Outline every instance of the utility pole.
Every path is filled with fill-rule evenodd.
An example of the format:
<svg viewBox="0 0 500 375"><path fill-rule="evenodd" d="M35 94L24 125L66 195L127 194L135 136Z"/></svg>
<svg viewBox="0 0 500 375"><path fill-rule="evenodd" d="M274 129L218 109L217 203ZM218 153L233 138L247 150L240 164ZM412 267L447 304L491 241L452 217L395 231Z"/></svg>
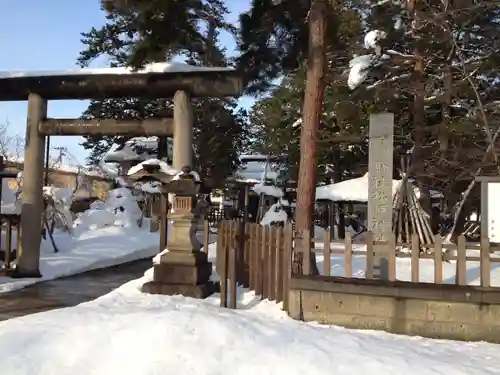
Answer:
<svg viewBox="0 0 500 375"><path fill-rule="evenodd" d="M300 139L300 158L295 219L296 227L296 236L304 255L296 254L297 262L303 264L298 267L303 267L305 260L308 264L308 269L293 270L303 273L317 274L318 272L315 260L315 255L311 251L311 245L309 239L313 234L313 216L315 201L315 194L317 178L317 149L318 131L323 111L324 87L324 80L326 65L326 20L327 4L326 0L313 0L311 6L308 19L309 27L309 39L306 82L303 110L303 118ZM307 238L303 238L307 230L311 235ZM309 256L309 260L304 259Z"/></svg>

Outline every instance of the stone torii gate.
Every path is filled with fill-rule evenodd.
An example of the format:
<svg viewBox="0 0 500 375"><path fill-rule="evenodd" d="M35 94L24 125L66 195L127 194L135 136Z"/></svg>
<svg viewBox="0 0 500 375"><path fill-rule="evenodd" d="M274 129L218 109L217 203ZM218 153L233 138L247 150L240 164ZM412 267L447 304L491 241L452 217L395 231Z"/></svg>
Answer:
<svg viewBox="0 0 500 375"><path fill-rule="evenodd" d="M21 242L18 246L16 277L40 277L39 262L41 238L41 219L43 207L43 191L44 155L47 136L121 135L126 136L173 136L173 167L179 169L185 165L192 166L193 117L190 97L217 97L238 96L242 94L243 86L240 74L232 68L208 68L192 67L182 64L163 64L167 71L154 71L124 72L124 68L93 69L89 72L84 69L64 72L41 72L0 74L0 101L28 101L28 109L24 166L21 224ZM138 97L152 99L173 97L174 105L173 118L147 119L142 121L97 119L93 120L47 118L47 101L51 100L123 98Z"/></svg>

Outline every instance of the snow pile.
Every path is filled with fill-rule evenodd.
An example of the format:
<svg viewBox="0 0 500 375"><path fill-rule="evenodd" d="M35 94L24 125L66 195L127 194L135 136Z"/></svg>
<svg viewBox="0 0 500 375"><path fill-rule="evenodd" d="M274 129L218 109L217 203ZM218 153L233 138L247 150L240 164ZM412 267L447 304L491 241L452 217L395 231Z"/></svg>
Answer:
<svg viewBox="0 0 500 375"><path fill-rule="evenodd" d="M348 180L333 184L316 187L316 199L319 200L344 201L368 202L369 179L368 172L364 176L357 178ZM393 191L393 195L396 194L401 182L400 180L392 180Z"/></svg>
<svg viewBox="0 0 500 375"><path fill-rule="evenodd" d="M272 205L271 206L262 219L260 223L263 226L267 226L273 224L271 223L287 222L288 220L288 216L286 212L285 212L280 204L277 203Z"/></svg>
<svg viewBox="0 0 500 375"><path fill-rule="evenodd" d="M126 188L118 188L109 191L107 200L105 202L101 201L96 201L92 203L90 209L79 215L75 221L74 226L76 236L80 236L86 232L100 229L111 226L127 227L132 228L138 228L139 222L142 216L142 212L138 204L131 191Z"/></svg>
<svg viewBox="0 0 500 375"><path fill-rule="evenodd" d="M238 290L238 310L219 308L219 295L214 295L204 300L199 300L176 296L145 295L139 291L140 286L151 279L150 271L142 279L129 282L118 289L96 300L73 307L23 317L0 323L0 350L2 354L2 374L32 375L35 368L37 375L71 375L80 373L91 374L151 375L156 374L231 375L236 374L287 375L350 375L367 373L389 375L452 375L496 375L500 366L500 346L486 343L468 343L400 336L377 331L361 331L299 322L291 319L276 305L266 301L258 302L253 293ZM193 348L198 348L194 356Z"/></svg>

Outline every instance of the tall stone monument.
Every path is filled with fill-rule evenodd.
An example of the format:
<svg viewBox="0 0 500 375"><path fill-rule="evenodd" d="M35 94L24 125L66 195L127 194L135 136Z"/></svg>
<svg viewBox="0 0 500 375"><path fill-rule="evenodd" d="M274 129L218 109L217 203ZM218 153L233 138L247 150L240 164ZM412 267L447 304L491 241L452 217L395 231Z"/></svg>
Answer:
<svg viewBox="0 0 500 375"><path fill-rule="evenodd" d="M392 236L392 205L393 173L393 155L394 115L390 112L370 115L369 134L369 172L368 228L373 234L374 241L378 241L389 242ZM386 280L389 278L389 261L388 246L376 245L374 248L374 255L373 270L367 270L367 274L372 273L374 278Z"/></svg>

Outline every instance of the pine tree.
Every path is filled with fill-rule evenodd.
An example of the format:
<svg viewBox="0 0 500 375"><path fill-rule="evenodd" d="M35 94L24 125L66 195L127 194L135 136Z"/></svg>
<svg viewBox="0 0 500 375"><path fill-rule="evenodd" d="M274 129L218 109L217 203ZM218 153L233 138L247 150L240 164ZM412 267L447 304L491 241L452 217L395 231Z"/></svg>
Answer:
<svg viewBox="0 0 500 375"><path fill-rule="evenodd" d="M82 33L86 49L82 51L78 60L82 66L87 66L95 59L102 56L108 57L112 66L130 66L136 69L149 62L164 61L180 54L186 56L189 64L227 66L229 62L225 55L225 51L217 44L217 29L234 32L234 28L223 20L227 10L222 1L214 0L179 2L174 0L158 1L154 0L142 1L103 1L108 21L106 25L99 29L93 28L87 33ZM214 98L200 99L193 98L195 147L194 168L198 169L204 177L219 183L235 168L238 162L238 155L245 143L247 122L245 112L236 109L235 100ZM130 118L141 119L153 116L172 116L172 101L167 99L147 100L136 98L92 101L84 116L88 118ZM127 138L119 137L86 137L83 147L92 150L89 162L97 162L112 144L125 142ZM207 31L207 24L214 26L215 32Z"/></svg>
<svg viewBox="0 0 500 375"><path fill-rule="evenodd" d="M430 186L443 190L451 207L460 199L460 194L472 177L487 166L487 159L491 159L493 166L498 166L498 158L493 151L488 153L491 158L484 155L486 149L494 150L494 132L499 127L498 114L494 112L499 95L499 84L497 70L500 48L498 22L499 11L487 2L425 2L418 0L405 1L383 1L367 10L366 25L372 37L378 33L380 41L370 46L370 38L364 42L374 53L358 58L351 72L351 81L356 72L364 81L354 92L355 97L371 97L376 100L381 97L404 102L408 117L401 121L403 136L412 138L412 172L423 191ZM360 69L364 63L366 69Z"/></svg>
<svg viewBox="0 0 500 375"><path fill-rule="evenodd" d="M244 51L239 61L247 72L250 84L249 91L258 93L269 88L269 82L278 75L283 75L283 79L277 87L273 87L266 97L258 101L253 109L251 122L256 129L255 137L258 141L259 150L273 153L286 151L288 165L292 167L290 177L297 179L300 129L293 130L292 124L302 117L304 91L307 42L307 26L304 21L310 6L310 1L300 2L283 2L274 5L260 1L255 3L251 13L242 16L242 26L240 46ZM355 176L363 172L367 165L366 139L368 116L366 108L370 107L371 103L360 101L353 103L351 94L343 74L348 68L348 63L353 52L357 50L361 34L361 16L354 1L348 2L330 2L327 36L328 44L327 55L328 63L325 80L324 113L322 117L319 132L317 160L318 166L318 181L324 181L328 178L339 180ZM326 172L326 166L334 169L334 174ZM265 13L266 5L269 9Z"/></svg>
<svg viewBox="0 0 500 375"><path fill-rule="evenodd" d="M307 62L308 40L309 33L307 20L311 5L311 0L283 0L278 2L273 0L252 0L251 9L240 16L239 42L238 47L241 53L237 60L239 68L246 73L247 89L248 94L261 94L272 88L275 80L287 74L304 70ZM329 60L333 65L338 55L349 49L350 42L359 37L359 26L361 22L361 18L354 9L358 6L356 1L328 1L326 38L328 48L327 55Z"/></svg>
<svg viewBox="0 0 500 375"><path fill-rule="evenodd" d="M340 181L366 172L367 156L366 130L359 120L360 111L354 106L348 105L348 92L341 85L327 85L325 94L324 111L319 131L317 163L318 163L318 182ZM304 79L302 74L285 77L279 86L271 91L269 96L256 102L252 109L250 117L255 142L253 146L255 151L273 155L288 155L284 162L289 171L288 178L296 181L298 176L298 165L300 150L299 140L300 134L301 112L304 93Z"/></svg>

